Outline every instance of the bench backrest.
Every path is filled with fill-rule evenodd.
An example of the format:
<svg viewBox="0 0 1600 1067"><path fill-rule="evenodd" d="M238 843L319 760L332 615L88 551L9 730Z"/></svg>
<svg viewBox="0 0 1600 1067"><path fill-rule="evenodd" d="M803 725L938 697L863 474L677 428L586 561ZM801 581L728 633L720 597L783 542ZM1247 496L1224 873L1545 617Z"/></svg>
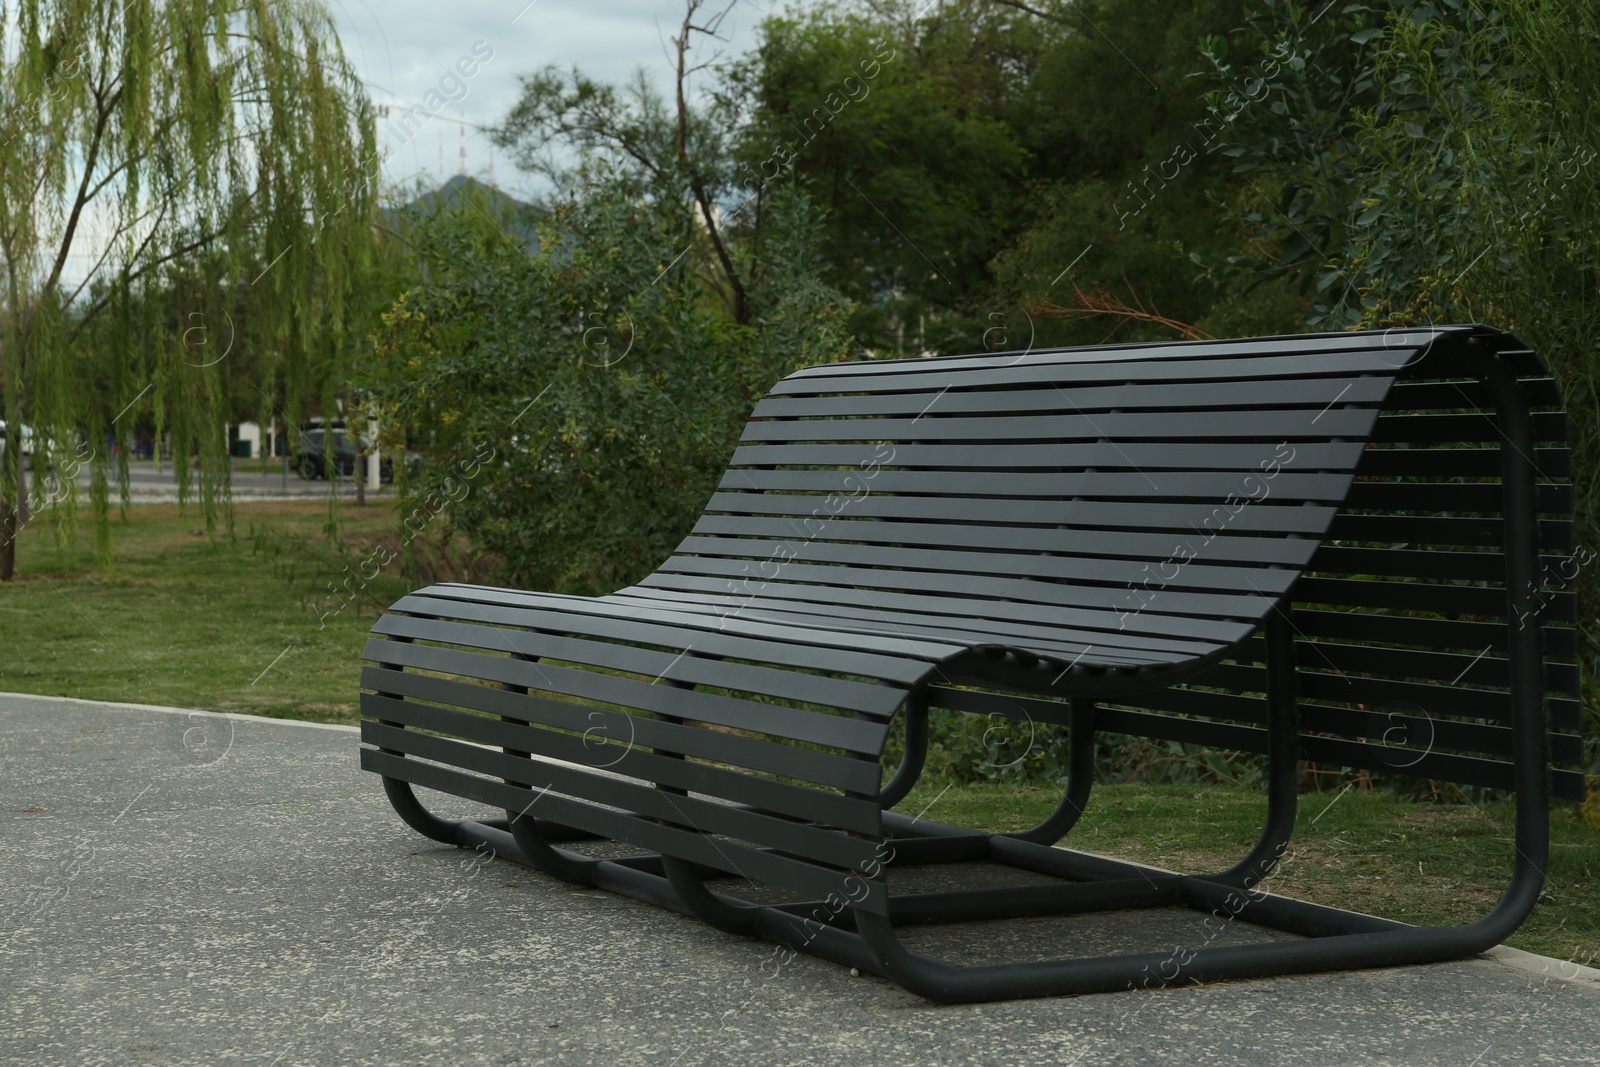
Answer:
<svg viewBox="0 0 1600 1067"><path fill-rule="evenodd" d="M1091 627L1112 647L1132 627L1205 655L1250 634L1286 589L1294 605L1304 757L1311 760L1483 786L1509 787L1509 643L1517 627L1540 628L1552 758L1568 767L1580 761L1571 513L1570 459L1558 394L1536 359L1507 334L1470 327L861 363L812 368L786 378L759 404L718 493L688 539L646 585L655 596L723 596L875 617L980 617L1000 632L1047 634L1051 626ZM1510 619L1502 554L1500 435L1485 391L1450 354L1471 339L1515 363L1535 416L1539 548L1545 565L1531 611ZM1103 707L1100 728L1242 751L1266 751L1260 636L1200 678L1135 704ZM1004 697L935 686L934 706L1062 722L1061 702L1018 693ZM1582 772L1562 768L1553 781L1555 795L1582 798Z"/></svg>
<svg viewBox="0 0 1600 1067"><path fill-rule="evenodd" d="M1019 358L975 357L854 363L814 368L789 376L757 406L732 465L692 536L646 585L692 597L712 594L816 606L871 622L975 618L1023 646L1050 652L1053 631L1091 632L1095 656L1138 655L1154 641L1198 657L1217 653L1250 633L1307 562L1345 494L1383 395L1408 355L1367 336L1325 337L1311 359L1306 339L1031 352Z"/></svg>

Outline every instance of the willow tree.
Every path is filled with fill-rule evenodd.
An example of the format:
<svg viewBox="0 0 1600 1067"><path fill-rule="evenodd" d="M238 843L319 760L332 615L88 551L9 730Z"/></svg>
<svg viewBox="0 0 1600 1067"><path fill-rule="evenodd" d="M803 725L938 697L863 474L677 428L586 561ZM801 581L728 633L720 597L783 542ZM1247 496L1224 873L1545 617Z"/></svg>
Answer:
<svg viewBox="0 0 1600 1067"><path fill-rule="evenodd" d="M0 0L0 375L6 427L0 466L0 581L13 576L15 534L30 518L47 511L60 537L70 533L80 502L75 472L88 464L97 547L109 549L108 486L114 476L126 494L129 426L142 419L173 442L181 501L199 500L209 531L228 506L225 392L245 379L262 415L291 425L309 400L332 397L351 347L364 333L373 257L377 154L364 96L338 45L326 8L310 0ZM31 479L22 462L24 424L31 429Z"/></svg>

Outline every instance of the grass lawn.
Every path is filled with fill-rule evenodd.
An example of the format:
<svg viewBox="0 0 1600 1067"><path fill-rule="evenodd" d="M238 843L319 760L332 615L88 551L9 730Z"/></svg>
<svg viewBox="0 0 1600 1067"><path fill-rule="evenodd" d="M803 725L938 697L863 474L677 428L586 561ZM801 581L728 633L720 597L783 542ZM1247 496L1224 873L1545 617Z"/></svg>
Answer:
<svg viewBox="0 0 1600 1067"><path fill-rule="evenodd" d="M114 520L115 566L95 568L84 536L75 550L59 553L44 517L24 528L18 542L18 578L0 589L0 689L345 723L357 721L359 650L379 610L407 590L392 567L367 585L358 603L338 599L327 589L347 564L358 574L364 552L358 548L342 553L321 534L330 510L326 501L241 503L236 506L236 539L206 537L195 512L182 517L175 504L130 507L126 524ZM338 504L341 539L350 545L367 546L389 531L393 507ZM300 554L290 545L279 555L252 552L251 527L313 538L313 556Z"/></svg>
<svg viewBox="0 0 1600 1067"><path fill-rule="evenodd" d="M1441 804L1417 801L1382 791L1351 791L1301 795L1294 839L1274 875L1264 885L1269 891L1418 924L1460 924L1478 919L1492 907L1509 879L1513 846L1513 807L1509 804ZM1257 791L1226 785L1139 785L1097 785L1082 819L1063 843L1083 850L1125 858L1186 873L1216 872L1231 866L1253 845L1267 809L1264 797ZM1551 856L1540 904L1508 943L1525 950L1600 967L1600 832L1585 826L1571 804L1553 810ZM984 785L950 788L920 785L895 810L948 823L1000 831L1021 830L1040 822L1059 802L1058 792L1026 786Z"/></svg>
<svg viewBox="0 0 1600 1067"><path fill-rule="evenodd" d="M0 588L0 690L199 708L328 722L356 722L360 648L379 610L408 589L392 568L366 585L360 603L339 602L326 588L346 564L356 573L366 547L388 532L392 508L337 505L343 550L321 534L329 512L326 502L261 502L236 505L237 539L209 538L173 506L137 506L115 527L116 566L95 568L85 542L75 551L57 552L45 520L28 526L19 538L19 578ZM1267 887L1292 895L1418 923L1467 922L1488 910L1505 882L1512 847L1510 805L1428 804L1386 794L1352 792L1304 795L1295 844ZM1254 791L1222 786L1101 786L1069 844L1186 872L1227 867L1252 844L1266 806ZM1510 943L1520 948L1595 965L1600 958L1600 832L1585 827L1569 806L1554 811L1552 855L1544 899ZM941 821L997 830L1019 829L1041 820L1058 801L1054 792L1020 786L920 787L899 809ZM252 553L252 527L268 549Z"/></svg>

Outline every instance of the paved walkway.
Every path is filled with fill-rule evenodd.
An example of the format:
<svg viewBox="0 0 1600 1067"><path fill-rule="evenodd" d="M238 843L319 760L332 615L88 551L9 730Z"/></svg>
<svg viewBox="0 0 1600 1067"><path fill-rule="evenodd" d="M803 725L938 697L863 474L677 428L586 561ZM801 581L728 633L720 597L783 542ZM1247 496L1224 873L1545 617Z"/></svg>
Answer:
<svg viewBox="0 0 1600 1067"><path fill-rule="evenodd" d="M573 890L527 869L439 846L412 833L390 812L376 778L356 769L357 735L349 729L0 693L0 1064L663 1064L1012 1064L1383 1064L1461 1067L1600 1064L1600 975L1535 957L1232 983L1187 989L937 1008L884 982L803 957L774 973L771 946L728 936L671 913L596 891Z"/></svg>

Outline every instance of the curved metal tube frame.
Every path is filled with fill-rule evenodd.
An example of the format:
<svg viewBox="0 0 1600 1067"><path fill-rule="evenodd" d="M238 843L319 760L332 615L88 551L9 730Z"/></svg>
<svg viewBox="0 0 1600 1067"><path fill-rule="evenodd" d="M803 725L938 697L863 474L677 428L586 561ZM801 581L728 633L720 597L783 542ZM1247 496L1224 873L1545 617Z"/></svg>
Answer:
<svg viewBox="0 0 1600 1067"><path fill-rule="evenodd" d="M1053 813L1043 821L1030 829L1005 835L1019 840L1046 845L1053 845L1069 832L1081 818L1093 786L1095 749L1095 704L1092 700L1073 698L1070 705L1068 734L1069 754L1068 782L1062 800Z"/></svg>
<svg viewBox="0 0 1600 1067"><path fill-rule="evenodd" d="M757 916L761 909L756 906L731 902L705 887L706 872L696 864L679 858L663 855L661 859L667 880L682 901L687 911L716 929L742 936L755 936Z"/></svg>
<svg viewBox="0 0 1600 1067"><path fill-rule="evenodd" d="M1275 607L1264 624L1267 675L1268 811L1263 829L1254 847L1238 863L1222 872L1204 877L1209 881L1250 890L1273 872L1292 838L1298 803L1299 753L1296 676L1292 608L1286 601Z"/></svg>
<svg viewBox="0 0 1600 1067"><path fill-rule="evenodd" d="M896 806L910 793L925 766L929 736L929 704L925 688L916 690L908 695L903 713L905 725L905 740L904 753L900 764L890 779L880 790L880 806L886 811Z"/></svg>

